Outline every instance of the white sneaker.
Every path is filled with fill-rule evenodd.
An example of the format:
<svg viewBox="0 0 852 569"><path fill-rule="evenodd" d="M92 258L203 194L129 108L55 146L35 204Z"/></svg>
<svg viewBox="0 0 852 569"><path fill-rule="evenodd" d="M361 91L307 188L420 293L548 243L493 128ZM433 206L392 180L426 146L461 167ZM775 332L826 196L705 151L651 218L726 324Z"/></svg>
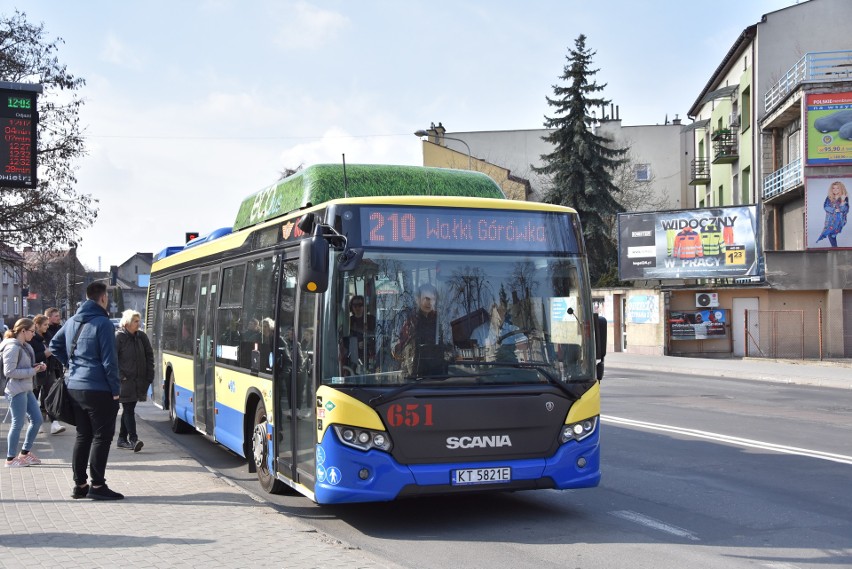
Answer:
<svg viewBox="0 0 852 569"><path fill-rule="evenodd" d="M53 421L50 428L50 433L54 435L57 434L64 432L66 430L64 426L58 421Z"/></svg>

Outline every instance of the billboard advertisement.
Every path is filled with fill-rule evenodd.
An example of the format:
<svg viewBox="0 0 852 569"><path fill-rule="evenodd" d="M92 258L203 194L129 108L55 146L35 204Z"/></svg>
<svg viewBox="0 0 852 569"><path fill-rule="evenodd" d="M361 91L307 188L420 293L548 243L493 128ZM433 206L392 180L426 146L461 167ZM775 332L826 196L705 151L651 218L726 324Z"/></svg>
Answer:
<svg viewBox="0 0 852 569"><path fill-rule="evenodd" d="M806 146L807 150L806 161L807 165L835 165L852 164L852 92L842 92L838 93L814 94L806 94Z"/></svg>
<svg viewBox="0 0 852 569"><path fill-rule="evenodd" d="M671 340L691 340L714 339L723 339L728 337L727 316L727 310L717 309L709 309L700 311L678 312L672 311L668 319Z"/></svg>
<svg viewBox="0 0 852 569"><path fill-rule="evenodd" d="M852 228L847 227L847 220L849 216L849 188L852 188L852 176L843 176L823 177L806 177L805 208L806 249L852 248Z"/></svg>
<svg viewBox="0 0 852 569"><path fill-rule="evenodd" d="M752 205L715 208L618 214L618 226L619 276L621 280L711 278L759 276L758 226L757 207Z"/></svg>

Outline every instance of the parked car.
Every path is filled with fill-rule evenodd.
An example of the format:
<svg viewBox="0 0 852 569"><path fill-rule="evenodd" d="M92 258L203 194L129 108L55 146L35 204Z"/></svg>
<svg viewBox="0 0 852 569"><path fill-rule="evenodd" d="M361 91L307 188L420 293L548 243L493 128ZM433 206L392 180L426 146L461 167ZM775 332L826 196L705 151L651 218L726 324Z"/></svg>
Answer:
<svg viewBox="0 0 852 569"><path fill-rule="evenodd" d="M113 324L116 331L120 328L120 318L112 318L110 319Z"/></svg>

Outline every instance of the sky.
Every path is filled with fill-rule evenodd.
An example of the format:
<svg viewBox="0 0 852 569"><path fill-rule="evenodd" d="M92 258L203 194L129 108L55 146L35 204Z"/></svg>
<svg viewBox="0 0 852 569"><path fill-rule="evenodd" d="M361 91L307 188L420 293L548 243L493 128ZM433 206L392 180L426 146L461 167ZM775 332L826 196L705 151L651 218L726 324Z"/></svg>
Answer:
<svg viewBox="0 0 852 569"><path fill-rule="evenodd" d="M98 219L79 237L78 257L89 270L107 270L140 252L153 253L183 242L186 231L206 232L232 225L242 199L274 183L284 169L329 162L372 163L422 165L421 141L412 133L441 121L449 133L542 128L554 84L559 84L568 51L581 33L594 54L595 81L607 86L601 94L618 106L623 125L661 124L678 116L688 124L686 113L743 29L759 21L762 15L795 4L795 0L716 0L710 3L675 0L515 0L295 0L162 0L134 1L0 0L0 14L24 11L30 23L43 23L47 38L62 38L58 59L87 84L78 92L86 102L81 114L88 154L79 161L77 190L98 200Z"/></svg>

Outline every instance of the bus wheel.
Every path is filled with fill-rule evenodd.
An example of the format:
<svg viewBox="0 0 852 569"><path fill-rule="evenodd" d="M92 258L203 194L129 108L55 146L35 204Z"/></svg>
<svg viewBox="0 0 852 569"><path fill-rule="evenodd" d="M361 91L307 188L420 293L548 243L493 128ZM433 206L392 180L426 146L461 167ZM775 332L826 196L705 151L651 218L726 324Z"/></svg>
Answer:
<svg viewBox="0 0 852 569"><path fill-rule="evenodd" d="M267 436L267 416L265 407L262 402L257 405L255 412L254 425L252 433L252 445L250 458L253 462L260 485L267 492L274 494L280 494L285 490L286 486L284 483L277 479L276 474L269 469L269 460L270 445Z"/></svg>
<svg viewBox="0 0 852 569"><path fill-rule="evenodd" d="M171 430L175 433L180 434L187 433L191 431L190 425L177 416L176 407L176 397L174 379L169 382L170 389L169 394L169 415Z"/></svg>

